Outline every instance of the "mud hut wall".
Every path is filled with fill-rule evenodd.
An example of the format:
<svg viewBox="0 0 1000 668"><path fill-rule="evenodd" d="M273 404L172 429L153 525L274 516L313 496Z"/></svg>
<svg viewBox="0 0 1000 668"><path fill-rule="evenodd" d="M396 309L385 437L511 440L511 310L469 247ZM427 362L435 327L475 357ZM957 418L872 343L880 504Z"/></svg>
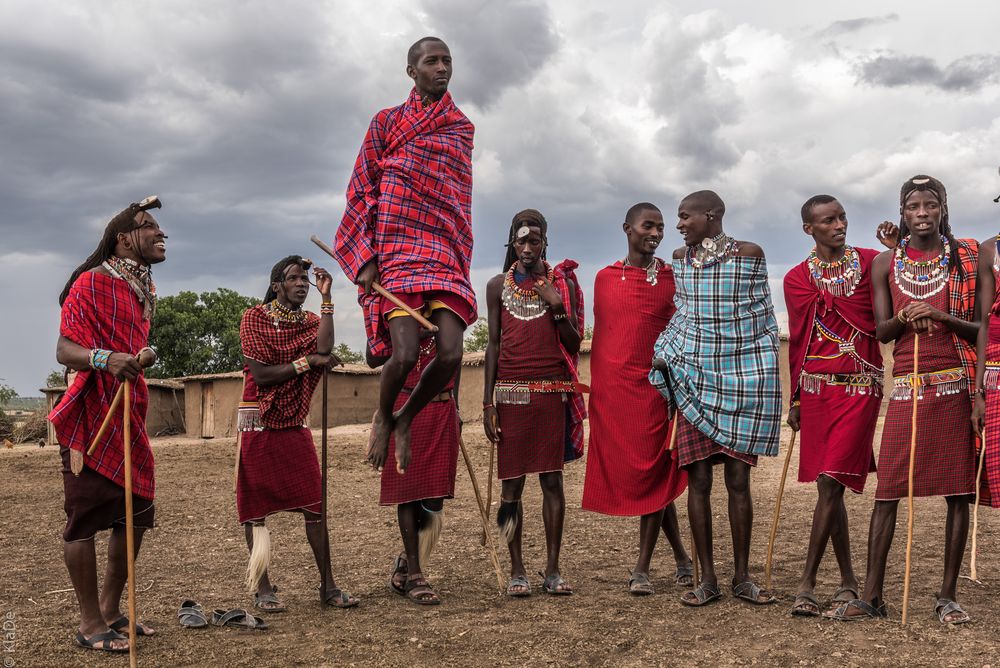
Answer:
<svg viewBox="0 0 1000 668"><path fill-rule="evenodd" d="M330 373L328 383L328 423L331 427L339 425L350 424L370 423L378 401L380 375L372 374ZM310 428L319 429L321 425L322 390L319 385L311 400L307 423Z"/></svg>
<svg viewBox="0 0 1000 668"><path fill-rule="evenodd" d="M214 377L193 377L181 379L184 384L184 404L185 432L188 437L230 437L235 435L236 412L241 398L242 388L242 373L221 375ZM206 391L211 391L211 424L205 424L203 411Z"/></svg>
<svg viewBox="0 0 1000 668"><path fill-rule="evenodd" d="M146 421L147 434L151 435L185 433L185 422L184 415L185 411L184 390L151 385L148 387L149 393L149 402Z"/></svg>

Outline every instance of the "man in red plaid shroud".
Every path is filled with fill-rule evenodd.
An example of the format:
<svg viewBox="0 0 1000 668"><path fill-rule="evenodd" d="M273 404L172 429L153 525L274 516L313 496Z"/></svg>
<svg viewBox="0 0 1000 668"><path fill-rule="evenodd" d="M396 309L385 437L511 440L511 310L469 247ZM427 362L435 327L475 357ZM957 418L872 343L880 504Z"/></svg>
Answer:
<svg viewBox="0 0 1000 668"><path fill-rule="evenodd" d="M137 356L147 344L156 293L150 275L150 265L165 261L165 236L148 210L160 206L159 200L152 196L121 211L108 224L95 251L72 274L60 297L61 312L60 331L56 355L59 363L78 372L60 402L49 415L60 444L67 522L63 535L65 560L82 614L75 642L83 648L114 652L128 652L130 643L124 632L129 620L120 613L120 601L127 577L125 518L123 420L120 408L91 456L86 454L123 380L132 381L130 417L135 549L138 554L145 530L154 527L154 466L145 425L148 394ZM98 589L94 535L111 528L103 590ZM154 635L152 627L136 622L137 636Z"/></svg>
<svg viewBox="0 0 1000 668"><path fill-rule="evenodd" d="M244 390L238 417L240 442L236 492L239 521L245 528L246 540L251 552L247 573L247 585L254 593L256 607L268 613L286 610L269 578L270 538L264 521L269 515L283 511L300 512L304 515L306 535L319 571L326 571L327 590L320 593L323 603L340 608L354 607L359 601L335 585L330 565L328 530L321 517L322 490L321 473L311 432L304 426L314 391L326 369L337 361L331 353L334 342L333 309L330 293L333 278L323 269L315 267L316 286L322 297L321 317L301 309L309 290L308 270L312 263L294 254L279 261L271 270L270 284L263 303L246 310L240 324L240 341L246 364Z"/></svg>
<svg viewBox="0 0 1000 668"><path fill-rule="evenodd" d="M334 241L335 254L346 275L359 286L359 302L364 310L369 352L376 357L390 356L382 371L379 406L373 420L368 461L384 460L390 436L394 434L397 471L404 474L411 459L410 428L414 416L445 389L461 362L464 329L477 319L476 301L469 278L472 249L471 212L473 125L455 105L447 90L453 68L449 48L437 37L424 37L409 48L407 73L415 84L405 104L380 111L372 120L353 170L346 197L346 209ZM421 310L440 329L435 335L436 357L425 370L403 407L394 412L394 404L419 356L420 338L419 325L403 311L372 291L372 284L377 281L415 310Z"/></svg>

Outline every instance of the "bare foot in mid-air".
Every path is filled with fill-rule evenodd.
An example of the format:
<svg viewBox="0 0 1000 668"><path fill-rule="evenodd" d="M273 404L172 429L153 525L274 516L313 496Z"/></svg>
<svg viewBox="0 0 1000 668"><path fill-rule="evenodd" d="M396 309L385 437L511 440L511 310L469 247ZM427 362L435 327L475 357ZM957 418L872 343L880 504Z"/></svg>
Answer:
<svg viewBox="0 0 1000 668"><path fill-rule="evenodd" d="M387 456L389 440L393 429L393 424L391 420L387 420L381 411L376 411L373 417L369 439L368 450L366 456L366 461L374 468L379 471L383 469Z"/></svg>
<svg viewBox="0 0 1000 668"><path fill-rule="evenodd" d="M411 419L397 413L394 417L394 423L393 434L395 438L395 455L397 463L397 471L400 475L404 474L410 463L411 458L410 435L410 425Z"/></svg>

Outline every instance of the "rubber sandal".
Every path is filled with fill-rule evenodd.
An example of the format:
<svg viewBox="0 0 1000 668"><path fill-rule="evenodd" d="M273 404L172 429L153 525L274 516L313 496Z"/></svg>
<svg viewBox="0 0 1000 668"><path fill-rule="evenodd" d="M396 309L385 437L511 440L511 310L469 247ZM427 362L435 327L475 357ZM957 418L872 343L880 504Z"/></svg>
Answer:
<svg viewBox="0 0 1000 668"><path fill-rule="evenodd" d="M555 596L568 596L573 594L573 590L559 574L553 574L547 577L540 573L538 574L544 578L542 588L544 593Z"/></svg>
<svg viewBox="0 0 1000 668"><path fill-rule="evenodd" d="M526 577L522 575L510 578L506 590L506 596L514 598L524 598L532 595L530 584ZM513 587L524 587L520 590L514 590Z"/></svg>
<svg viewBox="0 0 1000 668"><path fill-rule="evenodd" d="M123 616L110 625L109 623L109 628L127 636L129 623L129 619L127 616ZM144 626L141 622L137 622L136 627L136 636L151 636L155 635L155 630L151 633L146 633Z"/></svg>
<svg viewBox="0 0 1000 668"><path fill-rule="evenodd" d="M332 607L344 609L356 607L361 601L355 598L345 591L338 588L329 591L327 595L323 600L324 604Z"/></svg>
<svg viewBox="0 0 1000 668"><path fill-rule="evenodd" d="M630 594L634 596L646 596L654 594L655 590L647 574L639 572L632 572L628 581L628 589Z"/></svg>
<svg viewBox="0 0 1000 668"><path fill-rule="evenodd" d="M280 601L276 594L278 590L277 586L272 586L272 591L264 594L254 592L254 607L265 613L279 613L287 611L287 607ZM268 608L262 604L275 604Z"/></svg>
<svg viewBox="0 0 1000 668"><path fill-rule="evenodd" d="M405 581L408 574L408 569L407 560L403 554L397 555L393 563L393 569L387 584L392 591L399 595L406 596L405 585ZM398 588L394 581L397 575L402 575L404 579L404 585Z"/></svg>
<svg viewBox="0 0 1000 668"><path fill-rule="evenodd" d="M693 563L689 563L689 564L677 567L675 574L675 584L684 587L694 587L694 574Z"/></svg>
<svg viewBox="0 0 1000 668"><path fill-rule="evenodd" d="M942 624L957 625L971 622L972 620L968 613L964 610L958 602L949 599L939 598L934 609L935 613ZM946 617L953 613L961 613L962 616L955 620L950 621L946 621Z"/></svg>
<svg viewBox="0 0 1000 668"><path fill-rule="evenodd" d="M129 649L127 644L125 648L114 648L107 645L99 646L101 644L116 640L128 640L127 637L114 630L110 630L103 633L93 635L89 638L85 637L82 632L78 631L76 635L75 640L78 646L87 649L116 653L128 653Z"/></svg>
<svg viewBox="0 0 1000 668"><path fill-rule="evenodd" d="M878 619L887 617L887 610L884 603L876 607L861 599L857 599L845 602L833 610L827 612L822 615L823 618L839 621L861 621L869 619ZM860 611L863 614L855 615L849 615L848 612L852 608Z"/></svg>
<svg viewBox="0 0 1000 668"><path fill-rule="evenodd" d="M183 600L177 615L179 622L183 627L193 629L204 628L208 626L208 622L201 605L192 600Z"/></svg>
<svg viewBox="0 0 1000 668"><path fill-rule="evenodd" d="M405 595L407 599L418 605L436 605L440 604L440 600L426 579L422 576L412 580L408 579L405 588Z"/></svg>
<svg viewBox="0 0 1000 668"><path fill-rule="evenodd" d="M791 616L808 617L818 617L821 615L819 602L812 592L802 592L796 595L794 603L790 611Z"/></svg>
<svg viewBox="0 0 1000 668"><path fill-rule="evenodd" d="M732 593L734 597L744 600L756 605L766 605L774 603L778 600L754 582L747 580L732 587ZM765 594L767 598L760 600L760 594Z"/></svg>
<svg viewBox="0 0 1000 668"><path fill-rule="evenodd" d="M723 596L718 586L703 581L697 588L688 592L680 599L681 603L690 607L700 607L722 598ZM686 597L690 594L696 598L693 601Z"/></svg>
<svg viewBox="0 0 1000 668"><path fill-rule="evenodd" d="M236 608L228 611L217 609L212 613L211 623L216 626L239 628L251 630L265 630L269 627L262 619L253 615L248 610Z"/></svg>

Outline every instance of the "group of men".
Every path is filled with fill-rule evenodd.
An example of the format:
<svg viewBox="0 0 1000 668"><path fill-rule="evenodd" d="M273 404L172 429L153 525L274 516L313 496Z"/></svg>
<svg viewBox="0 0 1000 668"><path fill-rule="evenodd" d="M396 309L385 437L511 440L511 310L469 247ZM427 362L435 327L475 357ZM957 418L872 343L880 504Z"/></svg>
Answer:
<svg viewBox="0 0 1000 668"><path fill-rule="evenodd" d="M723 596L715 569L710 498L716 464L723 465L733 546L732 595L758 605L776 601L751 578L749 556L753 511L749 476L759 457L777 455L782 411L777 331L762 248L725 234L725 204L716 193L702 189L680 200L677 227L684 241L668 262L656 256L666 228L660 208L644 201L624 214L625 256L596 274L590 389L577 376L585 308L573 261L547 263L548 221L532 208L513 217L502 271L487 286L488 331L483 418L487 438L496 450L501 491L496 520L510 552L510 597L532 594L521 550L523 489L527 474L540 476L547 554L541 590L561 597L574 592L558 570L565 504L562 482L563 463L583 456L584 393L589 391L590 437L582 507L603 514L639 517L638 557L626 585L632 595L651 595L650 561L661 530L671 544L684 605L703 606ZM916 176L900 190L900 227L885 222L876 233L890 250L882 253L846 244L847 217L835 197L811 197L801 208L803 231L815 241L813 253L785 277L791 371L789 426L801 433L800 482L817 482L818 495L806 563L791 614L835 618L884 617L883 582L899 498L906 497L911 437L917 438L913 495L947 498L944 578L935 610L945 624L968 621L955 592L976 478L976 433L994 428L1000 416L1000 322L988 317L999 310L997 241L956 240L951 232L945 187L932 177ZM367 459L382 474L380 504L396 505L402 548L393 561L388 585L420 606L441 602L422 571L440 532L444 499L453 497L461 424L457 407L463 332L478 316L469 274L472 244L471 204L473 127L448 94L452 57L443 40L424 37L410 48L406 72L415 84L406 103L375 115L356 161L333 251L338 262L358 288L368 336L367 363L383 367ZM73 273L64 291L57 359L78 374L50 416L62 447L66 501L65 558L81 608L77 644L97 650L128 651L119 606L125 575L122 421L116 421L87 452L121 382L131 382L136 549L153 521L153 461L143 422L147 397L140 363L157 297L149 268L165 259L165 236L150 213L159 199L132 204L112 219L96 251ZM321 471L305 418L318 381L335 364L331 275L299 256L288 256L273 266L264 302L244 313L239 333L247 366L238 423L237 505L251 554L247 580L257 609L271 614L285 609L268 575L270 540L263 522L274 512L299 511L326 588L319 594L323 604L351 608L359 601L334 584L326 525L321 522ZM844 489L860 493L875 466L872 445L883 390L880 343L895 342L889 406L882 438L864 591L852 569ZM814 592L819 562L832 540L842 579L826 612ZM685 489L698 577L683 543L674 502ZM112 528L104 590L98 592L94 534ZM986 450L983 501L1000 506L986 483L1000 484L1000 448ZM322 301L319 317L303 310L312 270ZM910 421L912 402L919 404L915 436ZM140 636L155 631L138 623Z"/></svg>

